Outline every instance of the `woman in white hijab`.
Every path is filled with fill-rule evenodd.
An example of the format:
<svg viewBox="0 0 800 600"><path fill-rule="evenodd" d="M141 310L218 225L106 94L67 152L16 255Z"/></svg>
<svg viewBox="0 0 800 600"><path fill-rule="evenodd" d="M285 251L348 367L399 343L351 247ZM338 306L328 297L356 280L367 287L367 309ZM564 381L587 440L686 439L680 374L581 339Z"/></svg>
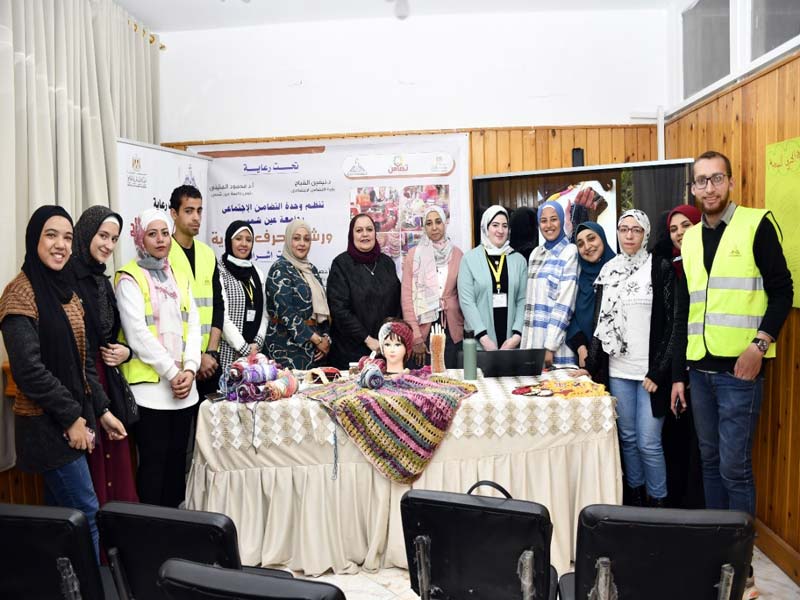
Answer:
<svg viewBox="0 0 800 600"><path fill-rule="evenodd" d="M458 298L465 320L465 329L472 331L484 350L511 349L519 347L523 325L527 276L527 263L521 254L514 252L509 243L508 211L500 205L493 205L483 213L481 221L481 245L471 250L464 255L458 274Z"/></svg>
<svg viewBox="0 0 800 600"><path fill-rule="evenodd" d="M671 329L665 332L662 323L652 323L655 296L660 299L667 284L660 273L664 271L646 248L650 233L650 223L646 214L634 208L623 213L618 221L618 237L620 252L604 265L595 281L599 310L586 367L594 378L608 384L612 395L617 398L618 426L627 484L631 488L630 503L642 506L648 498L651 506L664 507L667 495L665 461L662 447L661 436L666 408L657 393L660 381L663 389L669 385L671 373ZM671 273L670 264L666 261L666 271ZM666 370L663 377L658 374Z"/></svg>
<svg viewBox="0 0 800 600"><path fill-rule="evenodd" d="M142 503L176 507L184 500L187 451L194 406L199 400L194 381L200 362L200 327L198 314L191 292L190 282L172 270L167 259L172 241L168 216L162 210L148 209L133 221L131 231L138 256L116 272L115 287L122 328L119 339L133 349L132 359L119 366L133 391L140 411L140 419L136 428L136 441L138 452L137 490Z"/></svg>
<svg viewBox="0 0 800 600"><path fill-rule="evenodd" d="M437 323L442 325L446 333L445 364L451 368L455 367L463 335L464 318L459 305L457 290L457 278L463 252L452 244L446 232L447 218L442 206L432 205L426 207L422 215L424 230L418 244L408 252L404 260L401 299L404 321L410 325L414 335L413 346L410 352L419 365L425 364L428 350L426 343L432 324Z"/></svg>

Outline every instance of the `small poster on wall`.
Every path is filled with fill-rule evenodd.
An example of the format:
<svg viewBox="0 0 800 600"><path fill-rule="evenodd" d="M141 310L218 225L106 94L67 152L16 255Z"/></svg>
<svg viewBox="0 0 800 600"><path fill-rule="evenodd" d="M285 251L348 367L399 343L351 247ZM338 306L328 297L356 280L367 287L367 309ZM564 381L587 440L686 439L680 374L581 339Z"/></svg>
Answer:
<svg viewBox="0 0 800 600"><path fill-rule="evenodd" d="M795 283L794 288L793 307L800 307L800 237L791 234L800 220L800 157L800 137L768 145L766 151L765 207L772 212L782 231L782 243L785 257Z"/></svg>

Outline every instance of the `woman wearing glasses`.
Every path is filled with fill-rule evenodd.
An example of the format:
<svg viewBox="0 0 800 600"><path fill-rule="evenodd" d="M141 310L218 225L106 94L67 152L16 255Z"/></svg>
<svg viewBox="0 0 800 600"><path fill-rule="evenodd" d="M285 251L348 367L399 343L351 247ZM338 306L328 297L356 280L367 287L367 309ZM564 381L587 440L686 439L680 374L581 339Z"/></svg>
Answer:
<svg viewBox="0 0 800 600"><path fill-rule="evenodd" d="M670 247L659 244L652 255L646 248L651 229L649 219L642 211L634 209L623 213L618 222L618 239L621 252L604 265L596 281L599 309L594 331L594 339L587 358L587 369L595 377L607 369L611 394L617 398L618 426L622 449L626 482L630 489L630 504L641 506L645 504L645 491L651 506L664 507L667 495L666 471L661 439L662 426L668 407L671 388L674 309L674 274Z"/></svg>

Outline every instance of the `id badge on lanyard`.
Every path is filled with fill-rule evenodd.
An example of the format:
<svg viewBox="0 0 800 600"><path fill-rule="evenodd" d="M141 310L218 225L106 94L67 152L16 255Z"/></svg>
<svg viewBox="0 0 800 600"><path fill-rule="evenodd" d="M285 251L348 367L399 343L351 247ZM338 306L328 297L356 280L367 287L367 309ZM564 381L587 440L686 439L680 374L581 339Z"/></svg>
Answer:
<svg viewBox="0 0 800 600"><path fill-rule="evenodd" d="M493 308L507 308L507 293L501 293L501 278L506 256L504 253L500 258L499 264L496 268L487 255L487 261L494 280L495 289L492 295L492 302Z"/></svg>

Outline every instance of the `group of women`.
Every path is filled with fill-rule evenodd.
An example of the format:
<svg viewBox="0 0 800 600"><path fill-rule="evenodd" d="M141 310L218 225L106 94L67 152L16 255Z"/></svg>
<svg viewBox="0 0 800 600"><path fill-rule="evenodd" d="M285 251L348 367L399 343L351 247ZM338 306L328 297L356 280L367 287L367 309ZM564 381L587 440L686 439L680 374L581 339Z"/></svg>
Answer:
<svg viewBox="0 0 800 600"><path fill-rule="evenodd" d="M577 364L606 385L618 400L618 423L630 503L664 505L667 497L667 467L662 444L662 430L669 405L672 373L674 296L676 278L681 277L680 246L684 230L700 221L700 212L692 206L681 206L671 211L652 251L647 250L652 227L646 214L636 209L623 212L616 227L620 253L616 255L599 224L588 222L578 225L574 244L566 237L564 209L556 202L544 202L535 213L526 207L515 212L513 231L507 210L498 204L487 209L480 220L481 245L463 254L447 237L447 218L441 206L428 205L423 216L424 231L417 245L404 258L401 283L392 260L381 252L374 221L363 213L350 220L347 250L333 260L325 291L316 268L309 264L310 230L303 221L294 221L287 229L283 257L273 264L266 279L266 354L291 367L305 369L325 361L340 369L381 348L378 333L383 322L401 317L413 330L412 361L421 366L428 356L427 337L433 323L440 323L446 333L445 364L454 366L466 330L477 339L482 349L545 348L545 363L555 365ZM232 347L242 356L248 348L238 337ZM247 224L233 224L225 238L232 238ZM539 232L545 243L536 244Z"/></svg>
<svg viewBox="0 0 800 600"><path fill-rule="evenodd" d="M392 260L381 251L372 217L360 213L350 221L347 250L334 259L325 288L318 270L308 259L312 241L309 224L297 219L288 225L282 254L265 275L252 261L254 233L248 222L234 221L227 229L219 273L226 311L219 357L223 373L236 358L262 351L285 367L304 370L325 363L342 369L380 348L379 333L382 323L401 317L412 329L410 359L420 366L429 356L426 340L434 322L446 332L446 365L453 365L467 329L485 350L544 347L549 364L576 363L607 384L617 399L626 480L635 503L663 504L668 491L661 433L670 393L674 283L680 276L680 245L684 231L701 219L698 210L684 205L672 211L667 222L669 236L647 251L651 223L643 212L631 209L620 217L617 229L620 253L616 255L596 222L578 225L575 245L565 236L563 209L555 202L545 202L535 214L526 208L514 215L520 231L509 233L509 214L502 206L492 206L481 215L481 244L465 254L449 240L445 210L435 204L426 207L420 241L405 257L401 283ZM104 270L124 227L121 216L100 205L87 209L75 225L64 209L47 205L33 213L26 231L26 254L21 273L7 286L0 301L0 322L18 392L14 406L19 467L44 474L48 502L79 508L88 515L95 544L98 538L94 517L99 502L118 499L176 506L183 500L186 454L194 405L199 401L193 378L200 364L200 325L189 282L174 273L167 260L172 239L167 214L155 209L145 210L130 227L138 257L118 270L113 288ZM110 409L109 385L120 380L120 371L135 388L138 469L134 486L126 426ZM533 239L538 229L545 241L538 246Z"/></svg>
<svg viewBox="0 0 800 600"><path fill-rule="evenodd" d="M691 447L691 431L670 425L668 437L682 438L666 461L661 438L673 380L683 376L673 372L675 284L682 275L680 248L684 231L700 221L700 210L683 204L670 212L651 252L647 249L652 227L646 214L636 209L623 212L617 223L617 237L620 253L616 255L599 224L585 221L576 228L576 244L570 243L564 231L565 216L561 205L545 201L535 214L528 208L516 211L513 225L526 233L509 235L509 213L501 206L489 207L481 218L481 245L465 254L458 276L458 298L467 329L472 330L484 350L519 347L544 349L547 365L578 364L597 381L605 383L616 398L628 502L635 505L666 506L668 469L671 473L672 505L686 505L698 497L696 490L688 502L687 448ZM536 234L535 222L545 243L538 245L529 238ZM509 241L514 238L518 252Z"/></svg>

